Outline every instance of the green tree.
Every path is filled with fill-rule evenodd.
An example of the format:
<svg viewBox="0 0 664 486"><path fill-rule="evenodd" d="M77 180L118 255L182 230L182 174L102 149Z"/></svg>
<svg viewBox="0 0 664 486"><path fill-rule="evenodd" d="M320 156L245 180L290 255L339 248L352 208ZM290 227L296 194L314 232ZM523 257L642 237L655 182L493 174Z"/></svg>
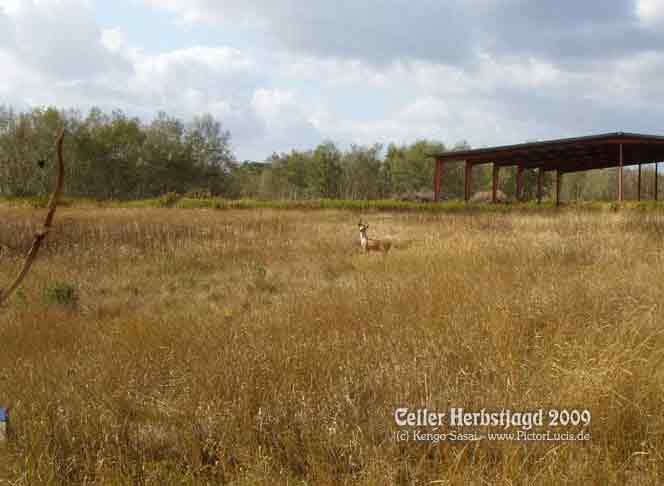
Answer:
<svg viewBox="0 0 664 486"><path fill-rule="evenodd" d="M432 189L435 166L434 159L429 154L444 151L446 147L441 143L421 140L409 145L399 147L393 144L388 145L386 161L388 168L391 192L398 194L402 193L420 191L430 192ZM451 195L456 196L458 192L456 183L458 178L459 164L453 162L446 163L442 181L445 195L449 197Z"/></svg>
<svg viewBox="0 0 664 486"><path fill-rule="evenodd" d="M187 129L183 142L185 146L183 156L194 165L197 173L192 182L200 188L215 194L236 194L240 189L233 185L233 179L231 175L235 166L235 161L230 145L230 132L222 129L222 124L211 115L207 114L195 117Z"/></svg>
<svg viewBox="0 0 664 486"><path fill-rule="evenodd" d="M383 169L383 164L379 157L383 147L378 143L370 147L352 145L351 150L343 155L341 163L342 167L342 172L340 192L341 196L346 199L375 199L383 196L384 192L382 173Z"/></svg>
<svg viewBox="0 0 664 486"><path fill-rule="evenodd" d="M315 197L331 198L335 198L339 196L342 169L340 164L342 155L338 148L331 142L327 142L318 146L313 153L313 169L311 175L311 183Z"/></svg>

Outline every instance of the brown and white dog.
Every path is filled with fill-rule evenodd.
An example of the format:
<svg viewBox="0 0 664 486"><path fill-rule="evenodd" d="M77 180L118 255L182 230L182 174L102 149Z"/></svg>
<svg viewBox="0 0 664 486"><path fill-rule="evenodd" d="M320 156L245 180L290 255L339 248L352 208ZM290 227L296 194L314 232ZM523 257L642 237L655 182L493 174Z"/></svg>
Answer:
<svg viewBox="0 0 664 486"><path fill-rule="evenodd" d="M362 250L366 253L372 251L376 251L381 252L386 254L391 247L391 242L386 240L368 239L367 232L369 225L360 221L358 224L360 233L360 242Z"/></svg>

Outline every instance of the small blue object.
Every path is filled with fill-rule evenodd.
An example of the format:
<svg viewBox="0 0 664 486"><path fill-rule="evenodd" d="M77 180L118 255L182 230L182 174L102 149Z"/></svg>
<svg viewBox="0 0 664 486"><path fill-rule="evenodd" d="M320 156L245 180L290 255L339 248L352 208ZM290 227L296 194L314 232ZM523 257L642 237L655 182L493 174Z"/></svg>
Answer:
<svg viewBox="0 0 664 486"><path fill-rule="evenodd" d="M8 420L8 414L6 409L2 408L0 408L0 422L7 422Z"/></svg>

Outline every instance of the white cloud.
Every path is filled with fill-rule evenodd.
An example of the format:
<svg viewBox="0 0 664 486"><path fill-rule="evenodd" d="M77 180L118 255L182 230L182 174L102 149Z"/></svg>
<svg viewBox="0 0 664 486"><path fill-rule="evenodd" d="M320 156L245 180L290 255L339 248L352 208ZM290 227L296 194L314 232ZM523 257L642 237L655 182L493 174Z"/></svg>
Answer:
<svg viewBox="0 0 664 486"><path fill-rule="evenodd" d="M128 48L128 43L124 34L118 27L113 29L102 29L100 41L103 47L109 51L113 53L122 53L124 49Z"/></svg>
<svg viewBox="0 0 664 486"><path fill-rule="evenodd" d="M649 26L659 24L664 20L664 0L636 0L636 12L639 19L645 24Z"/></svg>
<svg viewBox="0 0 664 486"><path fill-rule="evenodd" d="M467 24L469 10L483 11L493 2L435 2L428 0L340 0L335 2L315 0L226 0L222 2L211 0L142 0L146 5L176 13L179 22L244 27L248 35L260 33L269 36L274 46L294 52L322 58L359 59L382 63L406 57L462 60L468 51L468 43L440 42L439 33L442 19L455 19L444 22L446 36L451 39L460 38L474 28Z"/></svg>
<svg viewBox="0 0 664 486"><path fill-rule="evenodd" d="M378 87L385 86L388 80L385 71L377 68L357 59L322 59L311 56L291 55L281 55L282 61L280 65L283 75L296 79L335 85L354 84L361 83Z"/></svg>
<svg viewBox="0 0 664 486"><path fill-rule="evenodd" d="M252 98L252 107L256 115L260 118L265 129L261 143L273 147L266 155L274 151L281 152L287 152L293 149L306 150L321 142L323 138L319 126L310 119L312 107L294 91L275 88L258 88Z"/></svg>
<svg viewBox="0 0 664 486"><path fill-rule="evenodd" d="M236 100L240 103L246 103L261 78L261 74L253 61L238 50L225 47L210 48L197 46L189 48L176 50L156 55L134 54L133 61L135 76L129 80L129 89L135 93L147 96L146 100L161 105L167 105L172 109L176 103L187 102L182 108L189 112L202 109L209 103L215 103L221 99Z"/></svg>
<svg viewBox="0 0 664 486"><path fill-rule="evenodd" d="M277 118L290 108L294 107L294 93L291 91L285 91L277 89L272 89L260 88L254 92L252 100L252 105L257 112L266 118L271 119Z"/></svg>
<svg viewBox="0 0 664 486"><path fill-rule="evenodd" d="M231 23L238 24L249 28L264 27L265 24L262 13L266 10L280 9L284 7L288 9L288 5L272 4L266 0L262 6L260 1L255 4L241 0L225 0L221 2L214 0L143 0L146 4L159 9L164 9L177 14L178 18L178 23L191 25L198 23Z"/></svg>
<svg viewBox="0 0 664 486"><path fill-rule="evenodd" d="M31 93L44 88L44 83L28 69L21 65L11 53L0 49L0 65L4 66L2 73L2 81L0 84L0 104L3 100L8 101L12 100L17 102L21 107L28 106L32 97ZM20 100L16 99L16 91L19 86L24 92L24 97Z"/></svg>
<svg viewBox="0 0 664 486"><path fill-rule="evenodd" d="M5 13L5 23L11 23L12 38L10 43L5 42L25 64L47 76L58 79L84 79L111 71L127 70L131 67L119 56L108 50L102 43L101 31L96 23L91 3L84 0L0 0L0 7Z"/></svg>
<svg viewBox="0 0 664 486"><path fill-rule="evenodd" d="M1 5L0 7L0 49L9 47L14 45L15 41L15 36L14 27L9 16L5 12Z"/></svg>

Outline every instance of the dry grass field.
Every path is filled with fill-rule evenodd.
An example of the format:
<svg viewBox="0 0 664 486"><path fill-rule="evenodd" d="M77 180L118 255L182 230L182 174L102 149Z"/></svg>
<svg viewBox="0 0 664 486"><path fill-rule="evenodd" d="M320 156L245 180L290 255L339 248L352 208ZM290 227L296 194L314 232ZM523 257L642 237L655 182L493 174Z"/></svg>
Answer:
<svg viewBox="0 0 664 486"><path fill-rule="evenodd" d="M0 453L7 485L160 485L164 484L295 485L459 485L662 484L664 477L664 221L663 213L555 211L483 214L359 213L348 211L124 209L64 209L56 215L56 227L21 291L0 312L0 406L12 405L13 437ZM433 443L395 440L394 408L403 406L443 411L455 406L470 410L589 409L592 415L589 441L526 442L489 440ZM0 283L9 283L43 216L43 210L0 209ZM359 253L358 217L371 223L370 237L389 237L395 244L387 256Z"/></svg>

